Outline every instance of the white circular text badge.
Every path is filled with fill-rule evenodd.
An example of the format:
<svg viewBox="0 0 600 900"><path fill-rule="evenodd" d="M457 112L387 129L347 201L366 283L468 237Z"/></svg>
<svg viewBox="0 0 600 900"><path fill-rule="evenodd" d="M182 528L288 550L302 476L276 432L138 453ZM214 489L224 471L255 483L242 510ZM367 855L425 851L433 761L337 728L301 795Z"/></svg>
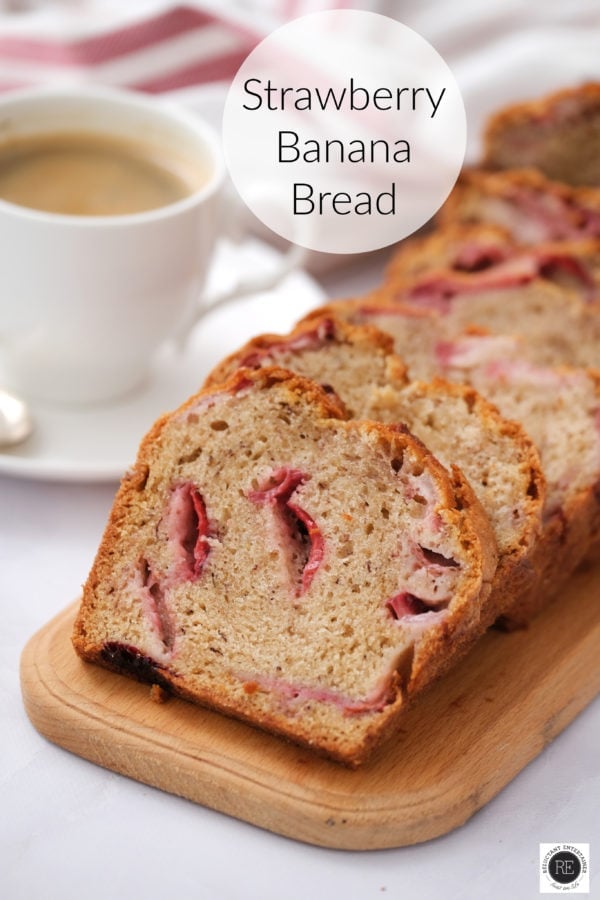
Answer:
<svg viewBox="0 0 600 900"><path fill-rule="evenodd" d="M446 63L426 40L406 26L385 16L357 10L339 10L306 15L283 26L264 39L244 61L229 90L223 117L224 152L232 180L246 204L263 223L285 239L313 250L335 253L357 253L385 247L415 232L435 214L450 193L463 163L466 145L466 120L463 102L456 82Z"/></svg>

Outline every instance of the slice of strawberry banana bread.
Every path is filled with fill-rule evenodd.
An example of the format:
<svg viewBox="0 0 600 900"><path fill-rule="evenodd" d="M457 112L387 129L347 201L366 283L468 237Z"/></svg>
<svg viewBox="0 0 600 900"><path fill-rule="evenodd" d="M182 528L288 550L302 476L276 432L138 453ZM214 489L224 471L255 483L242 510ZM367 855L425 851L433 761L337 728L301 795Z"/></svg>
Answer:
<svg viewBox="0 0 600 900"><path fill-rule="evenodd" d="M507 169L534 166L550 178L574 185L600 185L600 83L590 83L559 91L538 99L512 105L499 111L488 120L484 134L484 166L494 169Z"/></svg>
<svg viewBox="0 0 600 900"><path fill-rule="evenodd" d="M530 361L544 365L563 363L570 365L600 367L600 303L587 303L574 292L540 277L529 279L523 283L515 273L502 272L499 266L493 270L470 273L445 271L433 273L405 284L389 284L361 298L336 301L305 316L306 321L322 315L323 310L355 324L371 324L397 339L396 351L408 366L412 377L430 379L432 347L443 335L450 339L461 334L467 329L481 329L499 336L518 332L522 339L521 351Z"/></svg>
<svg viewBox="0 0 600 900"><path fill-rule="evenodd" d="M208 384L218 383L241 367L282 366L335 390L353 417L405 424L450 471L454 464L459 467L475 492L492 525L499 553L499 560L491 592L482 612L481 631L499 617L516 596L530 587L534 577L532 561L533 550L540 533L545 490L538 454L531 440L517 423L504 419L495 408L472 388L438 379L430 383L410 381L403 363L393 352L393 339L370 326L354 326L325 314L299 326L288 335L263 335L251 341L219 365L208 378Z"/></svg>
<svg viewBox="0 0 600 900"><path fill-rule="evenodd" d="M499 226L484 221L475 223L446 223L424 233L404 240L394 247L385 270L385 280L400 281L413 280L439 269L472 272L479 271L504 261L520 246L508 232Z"/></svg>
<svg viewBox="0 0 600 900"><path fill-rule="evenodd" d="M545 241L578 240L600 236L600 189L593 187L574 187L549 179L536 169L512 169L498 172L488 172L480 170L467 170L462 174L446 202L436 217L436 224L478 223L485 222L503 227L518 243L531 244Z"/></svg>
<svg viewBox="0 0 600 900"><path fill-rule="evenodd" d="M505 612L505 623L517 625L525 623L543 604L547 596L556 594L566 579L585 558L600 535L600 372L594 370L542 367L523 360L516 339L513 354L499 353L495 338L470 334L454 341L442 341L436 348L437 367L446 377L471 384L495 404L504 415L522 422L538 448L547 485L542 538L534 554L534 564L540 575L539 584Z"/></svg>
<svg viewBox="0 0 600 900"><path fill-rule="evenodd" d="M577 241L544 242L534 245L522 245L515 242L503 229L485 223L462 225L445 225L422 237L402 242L393 254L386 271L385 285L409 291L413 283L442 283L445 278L450 286L465 273L475 285L526 285L537 279L542 279L574 293L585 303L597 303L600 298L600 239L593 238Z"/></svg>
<svg viewBox="0 0 600 900"><path fill-rule="evenodd" d="M227 383L206 389L157 422L141 444L136 464L122 482L98 553L86 585L74 632L74 648L85 659L149 682L289 738L352 766L359 765L406 708L406 687L421 678L447 646L466 640L478 621L496 564L496 552L484 514L460 473L449 474L416 438L395 427L346 420L338 400L310 381L280 369L240 370Z"/></svg>

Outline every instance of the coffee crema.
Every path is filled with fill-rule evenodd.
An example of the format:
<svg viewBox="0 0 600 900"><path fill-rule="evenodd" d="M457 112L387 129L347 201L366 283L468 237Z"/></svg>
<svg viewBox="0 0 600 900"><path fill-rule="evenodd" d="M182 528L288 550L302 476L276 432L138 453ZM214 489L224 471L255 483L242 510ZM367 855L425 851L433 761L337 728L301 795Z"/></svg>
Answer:
<svg viewBox="0 0 600 900"><path fill-rule="evenodd" d="M156 145L123 137L89 132L61 132L14 137L0 142L0 199L24 207L57 214L94 217L135 214L168 206L190 195L202 187L210 176L201 163Z"/></svg>

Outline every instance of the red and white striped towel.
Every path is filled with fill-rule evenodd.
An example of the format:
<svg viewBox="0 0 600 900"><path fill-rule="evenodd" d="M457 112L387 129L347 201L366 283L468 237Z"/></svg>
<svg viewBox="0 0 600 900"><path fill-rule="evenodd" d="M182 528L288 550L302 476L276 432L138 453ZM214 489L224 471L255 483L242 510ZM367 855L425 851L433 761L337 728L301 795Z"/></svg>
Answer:
<svg viewBox="0 0 600 900"><path fill-rule="evenodd" d="M40 84L83 82L125 87L152 93L161 93L191 86L230 80L247 54L263 36L260 31L205 9L189 5L177 5L136 19L114 24L107 21L96 23L93 30L89 21L73 19L69 30L73 32L78 24L90 33L82 35L42 34L38 37L34 30L3 28L0 19L0 91Z"/></svg>
<svg viewBox="0 0 600 900"><path fill-rule="evenodd" d="M352 0L230 0L200 0L182 5L152 0L130 0L126 5L109 0L75 0L59 3L36 2L32 0L12 0L3 6L0 0L0 91L42 84L83 82L125 87L152 93L164 93L194 86L230 81L249 51L274 27L303 14L325 9L354 6Z"/></svg>

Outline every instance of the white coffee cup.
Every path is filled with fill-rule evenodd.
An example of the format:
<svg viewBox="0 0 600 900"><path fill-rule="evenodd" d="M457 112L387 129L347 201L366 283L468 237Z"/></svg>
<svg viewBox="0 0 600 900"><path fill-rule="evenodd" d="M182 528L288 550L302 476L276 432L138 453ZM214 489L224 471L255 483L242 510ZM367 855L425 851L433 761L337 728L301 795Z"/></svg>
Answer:
<svg viewBox="0 0 600 900"><path fill-rule="evenodd" d="M234 215L223 216L223 187L226 175L217 135L199 117L161 101L130 92L93 88L40 89L12 93L0 100L0 140L15 136L72 131L102 133L120 138L158 141L165 147L195 156L207 174L200 188L170 205L134 214L102 216L68 215L44 212L0 200L0 371L3 384L28 398L69 404L108 401L141 386L161 345L191 326L214 299L201 296L217 238L230 228ZM226 297L273 285L294 262L293 254L264 282L242 282Z"/></svg>

